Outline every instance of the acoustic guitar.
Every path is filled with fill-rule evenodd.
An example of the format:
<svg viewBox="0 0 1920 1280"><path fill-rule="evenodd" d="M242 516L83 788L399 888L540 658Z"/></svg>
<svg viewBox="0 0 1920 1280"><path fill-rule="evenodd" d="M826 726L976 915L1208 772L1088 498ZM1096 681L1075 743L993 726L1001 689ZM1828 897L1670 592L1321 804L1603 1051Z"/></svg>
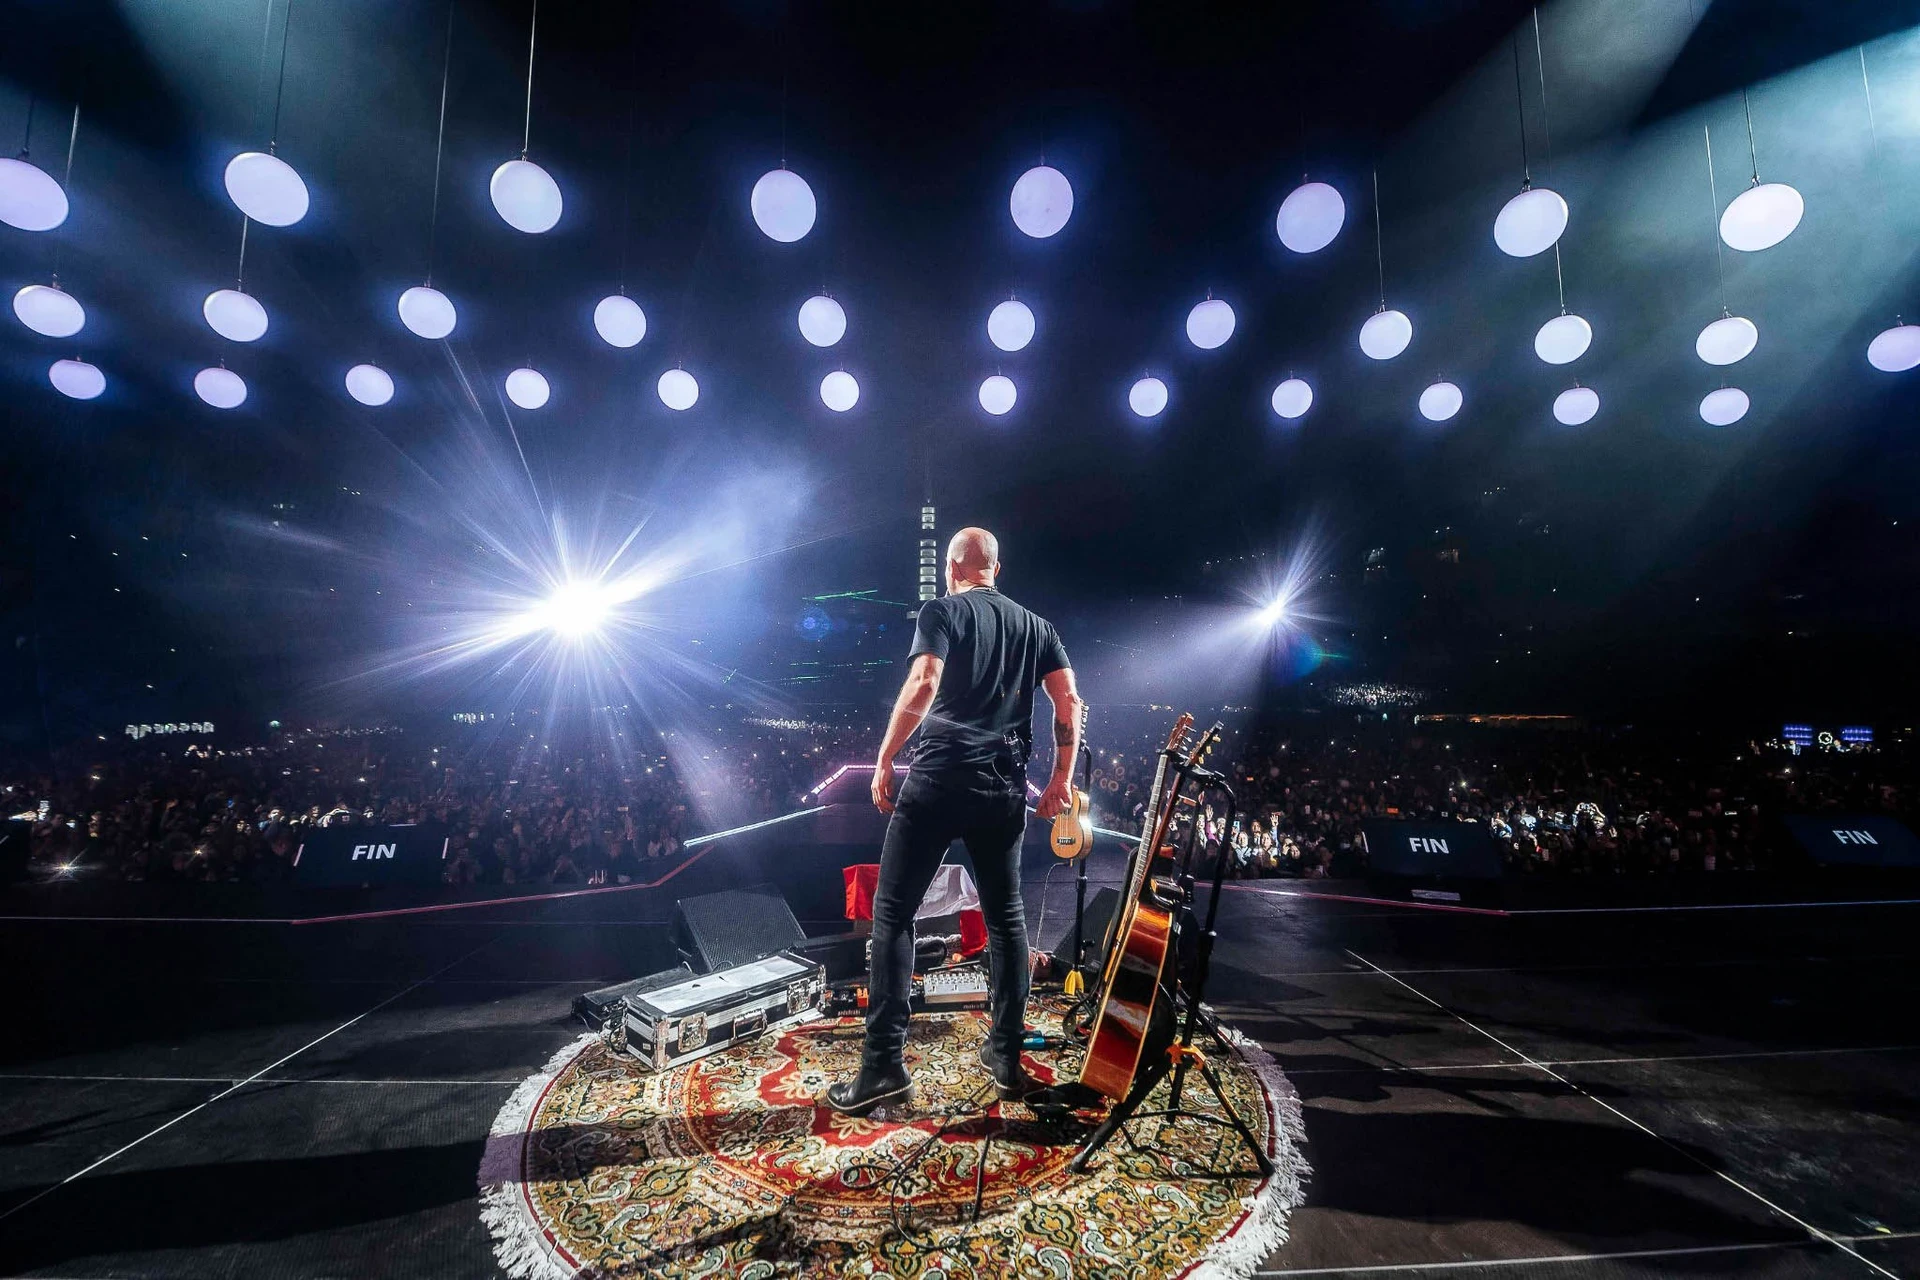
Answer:
<svg viewBox="0 0 1920 1280"><path fill-rule="evenodd" d="M1173 727L1158 763L1145 811L1142 836L1130 862L1127 883L1110 927L1098 1009L1092 1022L1079 1083L1113 1099L1123 1100L1130 1092L1148 1043L1170 1027L1170 1018L1160 1002L1162 978L1172 949L1174 908L1151 888L1150 871L1166 846L1178 802L1179 780L1167 785L1175 761L1179 759L1194 720L1183 712ZM1198 757L1197 751L1180 762L1183 766Z"/></svg>

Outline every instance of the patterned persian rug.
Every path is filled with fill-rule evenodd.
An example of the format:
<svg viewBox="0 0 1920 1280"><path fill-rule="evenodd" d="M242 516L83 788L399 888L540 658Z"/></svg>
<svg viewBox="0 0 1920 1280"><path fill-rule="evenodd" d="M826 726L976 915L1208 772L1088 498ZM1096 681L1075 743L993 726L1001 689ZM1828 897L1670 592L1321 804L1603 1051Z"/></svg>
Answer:
<svg viewBox="0 0 1920 1280"><path fill-rule="evenodd" d="M1043 1123L1019 1104L999 1104L975 1055L987 1027L982 1013L915 1016L907 1052L917 1091L913 1105L859 1119L840 1116L817 1102L829 1083L852 1075L861 1049L862 1025L849 1017L779 1032L656 1076L587 1035L569 1046L517 1090L497 1117L479 1175L483 1212L504 1269L518 1280L562 1280L573 1277L723 1277L854 1276L928 1280L1181 1276L1240 1280L1282 1241L1305 1174L1298 1098L1264 1050L1237 1036L1231 1053L1209 1056L1236 1110L1261 1140L1277 1172L1262 1180L1229 1128L1212 1123L1140 1118L1103 1150L1085 1175L1067 1171L1084 1127ZM1035 1001L1031 1021L1046 1033L1058 1032L1058 1013ZM1204 1112L1215 1104L1196 1074L1187 1098ZM1044 1080L1052 1054L1027 1059ZM1145 1109L1165 1105L1165 1085Z"/></svg>

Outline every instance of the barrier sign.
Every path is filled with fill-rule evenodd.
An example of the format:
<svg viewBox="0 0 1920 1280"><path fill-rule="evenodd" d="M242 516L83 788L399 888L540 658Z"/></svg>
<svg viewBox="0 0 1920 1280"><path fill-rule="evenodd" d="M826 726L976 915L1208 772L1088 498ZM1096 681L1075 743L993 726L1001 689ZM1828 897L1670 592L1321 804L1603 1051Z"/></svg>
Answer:
<svg viewBox="0 0 1920 1280"><path fill-rule="evenodd" d="M1840 814L1815 816L1791 815L1784 818L1793 836L1812 858L1823 864L1889 867L1920 867L1920 840L1898 820L1884 815Z"/></svg>
<svg viewBox="0 0 1920 1280"><path fill-rule="evenodd" d="M1424 823L1370 819L1362 824L1371 874L1499 880L1502 874L1502 862L1485 824L1456 822Z"/></svg>
<svg viewBox="0 0 1920 1280"><path fill-rule="evenodd" d="M312 886L342 886L441 883L449 842L447 828L436 825L403 825L399 826L360 826L319 828L307 831L296 853L294 863L297 883Z"/></svg>

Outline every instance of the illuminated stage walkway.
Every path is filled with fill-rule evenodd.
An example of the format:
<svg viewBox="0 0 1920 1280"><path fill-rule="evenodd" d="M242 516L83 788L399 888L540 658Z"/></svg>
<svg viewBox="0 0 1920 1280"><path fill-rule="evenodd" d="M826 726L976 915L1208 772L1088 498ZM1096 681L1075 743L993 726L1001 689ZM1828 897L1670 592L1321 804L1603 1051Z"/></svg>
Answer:
<svg viewBox="0 0 1920 1280"><path fill-rule="evenodd" d="M1266 881L1227 895L1213 992L1225 1016L1276 1053L1306 1104L1310 1195L1263 1274L1349 1276L1920 1275L1920 1038L1905 1016L1920 996L1920 908L1907 905L1491 917L1292 896L1310 886ZM11 920L0 927L0 955L17 988L0 1056L0 1273L56 1276L489 1276L495 1263L475 1202L475 1174L489 1124L510 1089L578 1033L566 1010L573 994L664 961L663 922L676 895L736 878L743 868L717 853L657 890L312 925ZM1043 941L1057 940L1069 921L1071 885L1054 874ZM795 904L816 929L831 926L830 893ZM1045 855L1030 857L1029 912L1037 918Z"/></svg>

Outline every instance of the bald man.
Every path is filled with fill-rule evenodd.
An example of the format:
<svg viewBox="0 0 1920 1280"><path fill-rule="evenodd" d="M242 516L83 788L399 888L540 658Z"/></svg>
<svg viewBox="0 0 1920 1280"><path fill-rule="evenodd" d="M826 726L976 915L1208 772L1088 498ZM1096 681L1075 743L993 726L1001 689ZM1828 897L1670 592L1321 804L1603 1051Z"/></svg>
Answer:
<svg viewBox="0 0 1920 1280"><path fill-rule="evenodd" d="M857 1078L829 1088L827 1104L845 1114L864 1115L882 1104L911 1101L912 1085L904 1060L915 941L912 918L953 840L962 840L971 859L988 931L993 1023L979 1056L1003 1100L1022 1097L1036 1086L1019 1063L1030 974L1020 866L1034 690L1043 687L1052 704L1054 749L1051 777L1035 808L1043 820L1067 808L1080 737L1080 701L1066 652L1053 626L996 589L1000 568L997 539L983 528L965 528L950 540L945 569L947 596L920 607L909 667L876 759L871 798L889 818L874 901L870 993L864 1058ZM896 795L894 762L918 729L911 771Z"/></svg>

